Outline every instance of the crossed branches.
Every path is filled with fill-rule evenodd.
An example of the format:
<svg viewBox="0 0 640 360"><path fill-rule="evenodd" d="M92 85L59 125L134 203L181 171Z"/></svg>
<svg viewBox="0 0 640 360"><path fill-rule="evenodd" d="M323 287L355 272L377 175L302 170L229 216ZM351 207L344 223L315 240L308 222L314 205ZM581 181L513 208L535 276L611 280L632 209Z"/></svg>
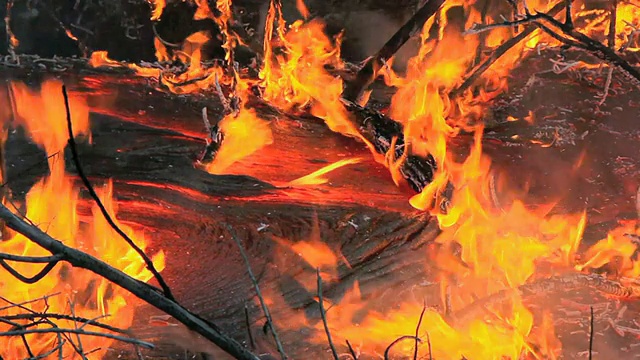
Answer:
<svg viewBox="0 0 640 360"><path fill-rule="evenodd" d="M516 0L507 0L512 6L516 14L515 19L511 21L506 21L485 25L475 24L465 33L470 34L476 34L498 28L509 27L514 27L522 25L531 25L535 27L527 30L529 35L533 29L537 28L563 44L585 51L615 67L635 85L640 88L640 71L617 54L612 44L615 33L615 5L611 10L611 25L609 31L609 46L602 43L580 32L575 28L571 13L572 9L572 0L564 0L548 12L531 11L523 0L524 13L519 13ZM560 21L555 17L563 5L565 12L564 21ZM455 91L460 94L460 88ZM519 41L525 38L525 34ZM461 87L470 85L466 84Z"/></svg>

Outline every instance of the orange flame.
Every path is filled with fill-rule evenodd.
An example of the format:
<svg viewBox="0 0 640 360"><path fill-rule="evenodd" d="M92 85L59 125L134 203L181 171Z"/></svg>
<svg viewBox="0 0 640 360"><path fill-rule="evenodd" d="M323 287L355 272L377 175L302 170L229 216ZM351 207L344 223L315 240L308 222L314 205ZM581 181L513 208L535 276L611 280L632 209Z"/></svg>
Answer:
<svg viewBox="0 0 640 360"><path fill-rule="evenodd" d="M356 164L363 160L359 158L351 158L347 159L341 160L326 166L312 173L299 178L292 181L288 183L288 186L295 186L316 185L323 184L330 181L322 176L332 171L347 165Z"/></svg>
<svg viewBox="0 0 640 360"><path fill-rule="evenodd" d="M431 308L426 310L420 337L434 338L431 358L516 359L528 354L538 357L557 358L561 345L555 337L551 316L545 313L541 324L534 324L534 317L518 294L518 287L550 274L613 266L612 275L638 277L640 267L635 259L638 231L636 225L624 224L588 250L578 264L576 258L586 223L586 214L552 214L553 203L533 210L520 200L500 205L490 184L497 175L481 146L482 118L489 101L506 88L508 75L532 49L542 45L555 46L558 42L538 30L506 53L480 78L478 94L469 90L453 99L449 95L464 79L469 70L475 66L480 36L466 36L448 26L446 12L456 6L462 6L467 14L466 29L482 20L475 1L455 0L445 2L438 18L439 30L435 39L430 31L436 19L432 18L423 27L420 51L409 61L405 75L398 75L388 68L382 69L386 84L397 88L388 114L404 126L405 153L398 160L394 151L376 159L388 167L395 182L400 184L399 167L407 155L434 156L438 166L432 182L409 201L416 209L432 212L442 231L425 255L425 263L436 275L443 303L450 312L447 316ZM296 0L296 6L306 21L285 24L279 2L271 0L266 22L264 40L264 59L259 75L262 97L272 105L288 112L306 110L323 119L331 130L360 139L371 147L355 128L341 100L342 80L330 74L327 68L342 69L344 64L340 56L341 35L331 40L324 32L324 24L318 19L308 20L311 14L302 0ZM422 305L408 301L386 314L370 311L363 320L360 315L368 308L357 283L340 301L330 306L326 314L334 337L348 339L363 351L382 352L397 336L413 334ZM245 105L251 84L234 72L235 96L242 100L238 112L227 115L219 124L225 136L221 149L206 170L212 173L223 173L234 163L273 143L270 126ZM189 70L180 75L163 77L163 84L175 92L190 92L209 87L215 77L222 79L224 74L220 68L202 67L201 47L209 38L209 34L197 33L187 39L178 58L189 64ZM315 227L310 239L293 243L283 239L274 240L301 256L309 266L322 268L323 276L336 280L339 253L323 243ZM214 17L206 1L197 1L196 18L212 18L223 32L227 62L240 39L228 29L232 14L230 0L217 0L216 6L220 14ZM616 47L638 48L637 30L640 18L637 7L622 2L618 6ZM468 319L457 319L454 313L481 299L501 292L505 294L503 301ZM464 162L450 146L460 129L475 132L474 142ZM496 28L482 37L484 47L495 47L514 36L510 29ZM596 19L580 30L592 36L606 34L608 17L603 10ZM289 185L317 184L326 180L318 177L346 163L337 162L308 176L292 181ZM288 326L314 326L318 331L314 341L326 343L322 326L295 317ZM527 1L528 8L540 11L551 8L557 1ZM395 352L411 355L414 343L410 341L394 346ZM300 280L309 291L313 291L314 281L309 277ZM158 59L170 59L157 40ZM158 71L145 72L126 64L143 76L160 76ZM445 202L442 193L450 185L454 195ZM123 66L103 58L95 64ZM531 111L523 120L530 124L536 121ZM422 355L428 350L424 341L419 348ZM175 82L195 81L178 87ZM587 12L576 12L577 19ZM270 296L270 301L276 301L279 296Z"/></svg>

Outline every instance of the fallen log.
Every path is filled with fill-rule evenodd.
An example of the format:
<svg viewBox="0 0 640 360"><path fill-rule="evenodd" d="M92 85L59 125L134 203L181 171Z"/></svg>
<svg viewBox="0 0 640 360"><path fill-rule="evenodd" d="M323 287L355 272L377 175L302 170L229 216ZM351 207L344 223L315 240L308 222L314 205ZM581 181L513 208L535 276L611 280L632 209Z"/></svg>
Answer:
<svg viewBox="0 0 640 360"><path fill-rule="evenodd" d="M353 124L362 136L373 145L377 153L384 156L390 153L390 148L394 147L392 154L394 159L402 159L405 152L403 126L387 116L373 109L364 107L343 99L343 104L352 117ZM435 159L430 155L423 157L412 155L408 155L405 160L399 168L400 173L412 190L419 193L432 181L437 167ZM289 116L281 113L259 97L255 96L249 100L248 106L260 109L262 113L277 114L281 116ZM215 152L221 146L220 142L225 138L215 126L214 132L210 137L214 139L204 152L207 159L213 159ZM322 120L310 115L304 115L308 119L318 121Z"/></svg>

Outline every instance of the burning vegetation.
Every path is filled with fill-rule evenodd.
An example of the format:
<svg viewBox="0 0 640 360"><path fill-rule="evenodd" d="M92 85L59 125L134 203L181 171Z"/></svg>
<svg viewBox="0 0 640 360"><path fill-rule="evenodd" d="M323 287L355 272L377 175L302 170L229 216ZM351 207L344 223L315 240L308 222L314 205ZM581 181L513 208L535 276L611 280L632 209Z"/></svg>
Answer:
<svg viewBox="0 0 640 360"><path fill-rule="evenodd" d="M607 318L595 299L618 306L608 325L618 333L640 335L640 325L619 324L640 297L638 250L640 242L640 204L636 202L636 215L617 222L600 241L585 241L590 209L566 210L559 198L531 201L529 180L520 186L504 180L509 174L485 151L490 133L515 122L532 127L539 121L531 108L522 116L508 114L498 127L485 121L501 102L521 67L534 57L552 53L553 73L603 74L597 105L602 106L609 97L636 90L640 83L637 54L640 49L640 3L618 0L598 4L588 1L481 1L425 0L380 50L356 66L343 58L344 31L331 35L323 18L315 15L313 5L296 0L297 20L288 23L285 4L272 0L264 8L264 31L260 49L247 35L230 0L190 1L194 21L208 21L216 26L189 34L177 45L154 33L155 63L114 61L105 50L90 51L62 21L66 34L87 51L84 71L117 71L133 75L166 94L216 99L218 108L201 108L205 131L201 152L193 162L193 171L210 176L248 175L273 186L274 192L242 201L267 202L281 194L286 201L332 204L360 200L357 186L338 191L320 187L340 179L340 171L371 159L388 173L383 178L401 189L412 209L401 216L437 226L414 252L418 252L424 277L407 283L413 296L390 296L382 288L364 294L356 274L367 262L354 263L352 254L323 237L316 215L309 236L295 239L269 234L273 253L267 254L279 277L292 279L318 314L310 315L305 306L294 306L280 287L261 284L252 267L242 239L231 225L211 219L238 248L257 294L255 300L263 312L265 347L256 343L247 317L250 339L247 346L178 303L160 274L172 259L161 250L145 255L150 242L141 228L119 221L112 180L99 187L84 173L75 138L88 147L93 140L90 113L100 112L81 91L64 91L61 80L45 79L36 91L18 79L9 80L2 96L3 143L16 128L47 154L48 173L22 196L3 189L0 217L5 221L0 250L3 275L0 284L0 355L5 359L94 358L113 356L109 349L119 341L139 347L154 347L153 341L135 340L134 312L142 300L167 314L150 321L171 336L176 346L215 355L218 347L238 359L259 359L257 352L287 358L288 344L278 333L299 333L295 341L332 350L311 355L299 351L294 358L477 359L546 359L593 356L594 317ZM281 144L276 134L315 120L369 152L348 155L306 174L297 174L285 164L276 172L255 165L259 157ZM571 296L562 299L566 308L577 309L589 327L582 334L584 354L562 353L571 337L561 335L566 325L554 309L560 294L589 292L595 305L579 303ZM17 54L21 40L11 32L11 1L7 2L5 21L9 53L3 61L16 67L39 62ZM550 148L571 140L556 127L548 141L542 135L524 142L531 148ZM172 188L204 203L205 192L169 184L130 182L131 186ZM148 8L154 29L171 2L149 0ZM409 41L416 45L416 53L401 66L394 54ZM565 176L577 177L587 155L576 156ZM210 60L206 46L218 42L225 56ZM323 297L323 289L342 288L341 297ZM68 145L75 170L65 168L64 151ZM84 199L76 179L80 179L93 204ZM249 52L255 56L243 64L237 54ZM524 86L535 87L537 78L533 75ZM271 226L261 223L258 233ZM362 224L348 222L357 231ZM638 107L637 98L626 105Z"/></svg>

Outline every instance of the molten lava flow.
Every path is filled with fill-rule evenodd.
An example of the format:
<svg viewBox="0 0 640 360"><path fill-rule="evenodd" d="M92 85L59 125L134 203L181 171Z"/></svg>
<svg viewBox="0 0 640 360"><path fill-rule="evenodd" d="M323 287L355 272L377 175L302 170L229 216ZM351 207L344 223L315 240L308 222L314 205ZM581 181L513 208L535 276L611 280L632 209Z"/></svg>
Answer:
<svg viewBox="0 0 640 360"><path fill-rule="evenodd" d="M137 253L126 244L106 222L101 213L95 205L90 216L79 216L79 193L72 178L65 175L64 162L60 155L49 158L50 174L32 187L25 200L26 217L48 234L69 246L83 251L100 259L141 281L148 281L152 276ZM68 315L89 319L95 319L105 324L123 329L129 328L133 320L132 296L127 292L90 272L61 263L42 279L34 284L26 284L5 272L0 281L0 292L5 302L25 303L22 308L5 303L1 307L0 316L4 317L31 312ZM43 147L50 156L63 150L66 139L66 119L59 81L46 81L38 92L29 90L23 83L11 83L11 91L16 125L22 126L31 140ZM58 358L58 351L51 352L59 345L58 335L49 333L25 335L33 356L29 354L21 337L1 337L0 342L0 354L7 360L49 354L47 358ZM49 256L49 253L18 233L0 243L0 252L26 256ZM72 93L69 99L74 121L74 129L77 134L89 132L88 110L84 99ZM99 358L106 353L111 341L105 338L91 336L81 336L82 348L85 353L91 352L91 358ZM116 219L116 204L112 198L112 186L110 181L106 188L96 190L112 217ZM33 276L42 269L42 264L18 263L11 262L11 266L27 277ZM147 242L143 234L116 220L120 228L132 238L141 249L146 248ZM73 329L83 324L74 321L54 318L53 322L58 328ZM63 355L69 358L77 358L69 341L65 340ZM164 254L160 252L153 257L153 262L160 271L164 267ZM35 325L28 325L28 329L44 330L51 327L49 323L39 322ZM8 331L13 325L2 323L0 331ZM31 324L26 320L15 320L19 324ZM89 326L85 326L85 331L94 330ZM74 335L73 340L78 345Z"/></svg>

